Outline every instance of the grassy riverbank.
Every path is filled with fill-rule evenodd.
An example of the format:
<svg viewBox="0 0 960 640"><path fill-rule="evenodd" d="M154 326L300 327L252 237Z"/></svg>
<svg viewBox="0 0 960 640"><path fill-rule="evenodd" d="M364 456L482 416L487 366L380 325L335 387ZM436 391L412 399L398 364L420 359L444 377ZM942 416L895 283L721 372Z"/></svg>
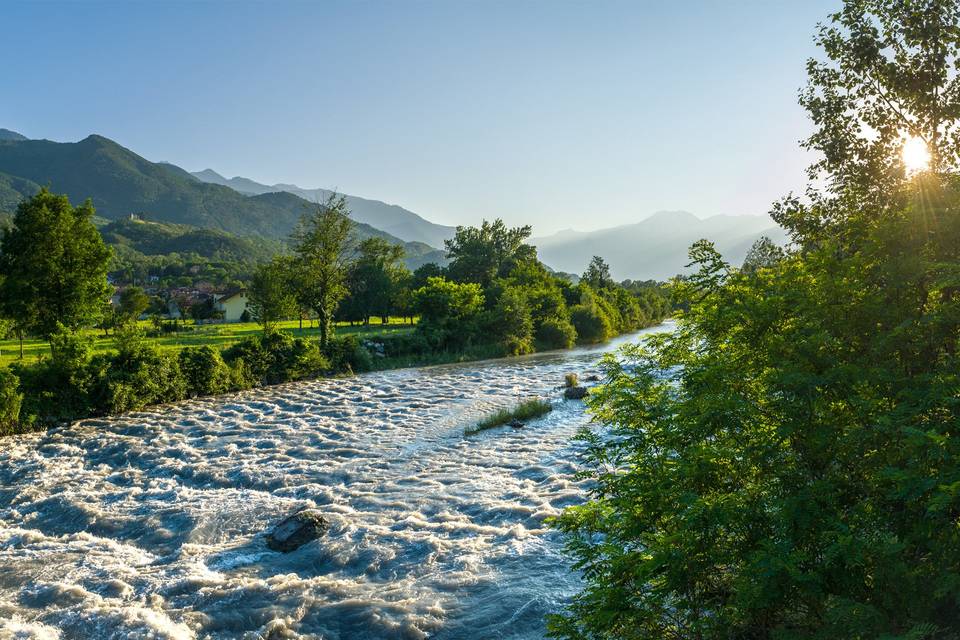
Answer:
<svg viewBox="0 0 960 640"><path fill-rule="evenodd" d="M207 346L223 350L261 332L261 327L254 322L241 323L197 324L192 321L183 321L180 331L165 333L144 339L162 351L175 353L187 347ZM369 325L338 323L335 328L335 335L340 336L354 335L366 339L407 334L413 331L414 326L399 318L391 318L386 325L378 319L372 319ZM79 333L88 340L93 354L101 354L113 351L117 343L115 334L105 335L102 330L88 329ZM39 339L26 339L23 344L23 361L30 364L52 355L49 342ZM288 333L296 337L316 338L320 330L305 320L302 329L298 320L278 322L278 330ZM0 340L0 367L12 365L20 360L20 345L16 339ZM146 333L153 328L149 321L141 321L138 326Z"/></svg>

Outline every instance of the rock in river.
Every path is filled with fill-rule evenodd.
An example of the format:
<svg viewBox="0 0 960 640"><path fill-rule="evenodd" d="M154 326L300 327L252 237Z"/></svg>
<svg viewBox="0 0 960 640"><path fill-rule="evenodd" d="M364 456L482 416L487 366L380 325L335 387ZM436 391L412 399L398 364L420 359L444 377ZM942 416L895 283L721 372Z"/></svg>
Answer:
<svg viewBox="0 0 960 640"><path fill-rule="evenodd" d="M564 397L567 399L582 399L588 395L588 388L581 386L573 386L567 387L564 391Z"/></svg>
<svg viewBox="0 0 960 640"><path fill-rule="evenodd" d="M318 511L310 509L305 509L285 518L275 526L266 536L266 543L271 550L283 552L290 552L311 541L321 536L327 531L329 524L325 518Z"/></svg>

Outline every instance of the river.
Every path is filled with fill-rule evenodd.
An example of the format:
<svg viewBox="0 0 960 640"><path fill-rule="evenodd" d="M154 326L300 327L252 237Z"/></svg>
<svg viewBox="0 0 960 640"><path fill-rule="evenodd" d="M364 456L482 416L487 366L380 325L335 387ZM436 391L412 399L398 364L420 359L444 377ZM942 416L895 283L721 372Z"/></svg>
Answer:
<svg viewBox="0 0 960 640"><path fill-rule="evenodd" d="M544 526L544 519L583 499L583 489L574 481L579 445L570 439L588 420L582 402L559 400L564 373L593 374L601 354L639 336L633 334L598 348L546 353L521 358L401 370L298 383L176 404L111 419L83 421L44 433L0 440L0 638L73 639L313 638L353 640L400 638L543 638L545 613L557 611L581 585L561 551L562 537ZM263 535L271 524L304 506L320 508L332 525L325 536L286 555L268 550ZM503 427L465 438L463 431L489 412L534 394L554 399L555 410L521 429Z"/></svg>

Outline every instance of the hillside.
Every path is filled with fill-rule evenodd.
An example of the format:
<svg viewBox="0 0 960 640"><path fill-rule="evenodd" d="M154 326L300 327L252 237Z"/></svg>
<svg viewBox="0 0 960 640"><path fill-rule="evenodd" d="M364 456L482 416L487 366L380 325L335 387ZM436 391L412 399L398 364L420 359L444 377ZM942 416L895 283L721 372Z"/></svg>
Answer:
<svg viewBox="0 0 960 640"><path fill-rule="evenodd" d="M787 241L784 233L768 216L715 216L701 220L686 211L658 212L638 223L588 232L566 230L553 235L532 240L537 247L541 259L557 270L582 273L593 255L600 255L606 259L615 278L647 279L651 278L663 280L688 271L688 248L702 237L713 241L718 249L731 264L739 265L755 240L764 235L781 244Z"/></svg>
<svg viewBox="0 0 960 640"><path fill-rule="evenodd" d="M9 130L4 128L0 128L0 140L12 140L16 141L23 140L27 140L27 137L14 131Z"/></svg>
<svg viewBox="0 0 960 640"><path fill-rule="evenodd" d="M357 221L371 225L403 240L420 242L436 247L442 247L445 240L453 237L455 227L435 224L402 207L378 201L347 195L347 200L353 216ZM280 191L294 194L310 202L322 201L332 192L324 189L304 189L292 184L265 185L243 177L226 178L210 168L190 174L202 182L226 186L246 195L256 195Z"/></svg>
<svg viewBox="0 0 960 640"><path fill-rule="evenodd" d="M44 140L8 139L0 141L0 212L12 212L20 200L36 192L40 185L49 185L54 192L67 194L74 203L91 198L99 216L112 220L124 218L133 213L143 214L146 219L223 232L235 236L279 241L287 238L311 203L296 195L281 191L247 196L225 186L203 182L175 165L151 162L105 137L92 135L76 143L61 143ZM358 221L356 227L359 238L378 236L405 247L410 265L443 260L442 252L421 242L406 242L389 233Z"/></svg>

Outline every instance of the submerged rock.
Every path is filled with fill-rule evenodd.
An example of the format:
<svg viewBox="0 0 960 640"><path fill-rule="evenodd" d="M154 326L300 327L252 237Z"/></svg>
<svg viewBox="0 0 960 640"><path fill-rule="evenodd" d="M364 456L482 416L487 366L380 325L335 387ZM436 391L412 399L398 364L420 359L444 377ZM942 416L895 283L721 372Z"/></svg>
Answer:
<svg viewBox="0 0 960 640"><path fill-rule="evenodd" d="M524 423L518 419L514 419L508 423L509 426L515 428L520 428L524 427Z"/></svg>
<svg viewBox="0 0 960 640"><path fill-rule="evenodd" d="M573 386L567 387L564 391L564 397L567 399L582 399L588 395L588 388L581 386Z"/></svg>
<svg viewBox="0 0 960 640"><path fill-rule="evenodd" d="M593 382L597 382L600 381L600 377L596 374L592 374L585 377L585 381Z"/></svg>
<svg viewBox="0 0 960 640"><path fill-rule="evenodd" d="M280 522L267 534L266 539L267 546L272 550L282 552L290 552L309 542L322 536L329 527L329 523L318 511L311 509L305 509L289 516Z"/></svg>

